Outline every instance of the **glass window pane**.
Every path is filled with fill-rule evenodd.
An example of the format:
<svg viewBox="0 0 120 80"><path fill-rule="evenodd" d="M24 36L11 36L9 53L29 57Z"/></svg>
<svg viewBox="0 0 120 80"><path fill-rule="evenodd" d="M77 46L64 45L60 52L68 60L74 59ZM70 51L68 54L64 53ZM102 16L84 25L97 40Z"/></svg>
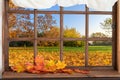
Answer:
<svg viewBox="0 0 120 80"><path fill-rule="evenodd" d="M98 10L91 8L89 8L89 11L101 11L103 10ZM112 6L111 8L107 11L112 11Z"/></svg>
<svg viewBox="0 0 120 80"><path fill-rule="evenodd" d="M68 7L64 7L64 11L85 11L85 5L83 4L81 5L77 5Z"/></svg>
<svg viewBox="0 0 120 80"><path fill-rule="evenodd" d="M64 41L63 55L63 58L67 65L70 66L85 66L85 46L83 45L85 45L84 41Z"/></svg>
<svg viewBox="0 0 120 80"><path fill-rule="evenodd" d="M112 26L111 28L112 24L112 16L110 15L90 15L89 18L89 37L93 38L97 37L101 38L110 37L111 39L112 35Z"/></svg>
<svg viewBox="0 0 120 80"><path fill-rule="evenodd" d="M29 37L33 37L34 31L34 15L32 14L17 14L11 13L13 14L9 14L8 21L9 36L11 38L18 38Z"/></svg>
<svg viewBox="0 0 120 80"><path fill-rule="evenodd" d="M60 20L59 15L54 14L50 15L52 14L38 14L37 20L38 18L38 22L37 26L38 24L37 31L38 29L37 33L38 31L38 37L51 38L59 38L60 34L60 23L59 18Z"/></svg>
<svg viewBox="0 0 120 80"><path fill-rule="evenodd" d="M64 18L64 38L83 38L85 35L85 15L66 15L65 13Z"/></svg>
<svg viewBox="0 0 120 80"><path fill-rule="evenodd" d="M89 66L112 66L112 42L110 41L92 41L88 43L92 43L90 44L89 45Z"/></svg>
<svg viewBox="0 0 120 80"><path fill-rule="evenodd" d="M38 41L37 47L38 49L38 55L40 55L44 56L45 60L56 60L54 61L60 60L59 53L60 52L59 49L59 41L53 41L47 40L49 41Z"/></svg>
<svg viewBox="0 0 120 80"><path fill-rule="evenodd" d="M33 43L29 41L13 41L9 43L9 66L14 66L25 65L27 63L33 63L33 56L34 52L33 47Z"/></svg>

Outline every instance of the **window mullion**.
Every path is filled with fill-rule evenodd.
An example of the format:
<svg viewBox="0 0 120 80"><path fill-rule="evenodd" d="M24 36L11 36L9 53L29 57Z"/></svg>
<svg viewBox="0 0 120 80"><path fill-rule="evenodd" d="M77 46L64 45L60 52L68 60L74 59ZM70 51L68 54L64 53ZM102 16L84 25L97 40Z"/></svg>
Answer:
<svg viewBox="0 0 120 80"><path fill-rule="evenodd" d="M88 25L89 27L89 16L87 12L88 12L88 9L86 5L86 12L85 17L86 18L85 21L86 19L85 24L86 29L85 27L85 33L86 37L84 38L86 38L85 43L85 65L87 68L88 64L88 39L89 29Z"/></svg>
<svg viewBox="0 0 120 80"><path fill-rule="evenodd" d="M34 59L36 57L37 53L37 10L35 8L34 13Z"/></svg>
<svg viewBox="0 0 120 80"><path fill-rule="evenodd" d="M8 4L8 0L6 0L5 3L5 11L6 11L5 15L5 19L4 23L5 21L4 25L5 23L4 32L4 40L5 38L4 47L4 54L5 62L4 60L5 64L4 62L5 71L8 71L9 69L9 39L8 41L9 35L8 22L8 8L9 10Z"/></svg>
<svg viewBox="0 0 120 80"><path fill-rule="evenodd" d="M63 61L63 14L62 11L63 13L63 8L61 6L60 8L60 60Z"/></svg>

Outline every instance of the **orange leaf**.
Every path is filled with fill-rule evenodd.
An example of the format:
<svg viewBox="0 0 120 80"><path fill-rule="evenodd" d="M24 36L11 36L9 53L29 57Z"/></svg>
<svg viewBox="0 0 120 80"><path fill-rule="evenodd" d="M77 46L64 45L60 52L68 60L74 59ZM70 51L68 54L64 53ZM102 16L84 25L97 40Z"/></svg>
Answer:
<svg viewBox="0 0 120 80"><path fill-rule="evenodd" d="M36 56L35 60L35 64L38 65L42 65L43 67L44 63L44 57L42 56Z"/></svg>
<svg viewBox="0 0 120 80"><path fill-rule="evenodd" d="M34 66L34 69L40 71L45 67L43 66L38 65Z"/></svg>
<svg viewBox="0 0 120 80"><path fill-rule="evenodd" d="M25 67L26 67L26 71L27 69L28 71L34 68L34 65L30 63L27 63Z"/></svg>
<svg viewBox="0 0 120 80"><path fill-rule="evenodd" d="M36 70L31 70L31 73L38 74L41 72Z"/></svg>

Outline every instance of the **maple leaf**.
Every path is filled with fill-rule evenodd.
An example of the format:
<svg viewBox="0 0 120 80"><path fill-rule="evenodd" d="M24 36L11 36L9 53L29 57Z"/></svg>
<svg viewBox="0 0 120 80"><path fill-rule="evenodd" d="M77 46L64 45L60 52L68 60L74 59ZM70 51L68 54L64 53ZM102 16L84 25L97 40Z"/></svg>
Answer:
<svg viewBox="0 0 120 80"><path fill-rule="evenodd" d="M46 67L53 66L55 65L55 61L53 60L47 60L46 63Z"/></svg>
<svg viewBox="0 0 120 80"><path fill-rule="evenodd" d="M57 69L64 69L66 66L65 62L59 61L56 63Z"/></svg>
<svg viewBox="0 0 120 80"><path fill-rule="evenodd" d="M39 56L39 55L35 57L35 63L36 65L40 65L43 66L44 64L44 57L43 56Z"/></svg>
<svg viewBox="0 0 120 80"><path fill-rule="evenodd" d="M45 67L40 65L39 65L35 65L34 68L36 70L40 71Z"/></svg>
<svg viewBox="0 0 120 80"><path fill-rule="evenodd" d="M46 69L48 72L52 72L56 71L56 65L54 60L46 60L46 64L45 62L46 66L45 64Z"/></svg>
<svg viewBox="0 0 120 80"><path fill-rule="evenodd" d="M25 66L26 70L28 71L34 68L34 65L31 63L26 63Z"/></svg>
<svg viewBox="0 0 120 80"><path fill-rule="evenodd" d="M15 65L17 66L13 66L10 68L14 71L19 72L17 73L24 72L25 71L25 67L22 65Z"/></svg>

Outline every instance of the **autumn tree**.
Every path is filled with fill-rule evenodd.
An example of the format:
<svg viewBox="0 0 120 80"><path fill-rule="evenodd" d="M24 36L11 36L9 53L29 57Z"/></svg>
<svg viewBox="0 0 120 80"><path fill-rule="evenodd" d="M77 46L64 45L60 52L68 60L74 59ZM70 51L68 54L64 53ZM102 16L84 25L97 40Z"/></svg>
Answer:
<svg viewBox="0 0 120 80"><path fill-rule="evenodd" d="M30 14L18 14L10 13L8 19L9 26L8 24L9 30L9 36L10 38L23 37L32 37L33 35L32 36L33 32L33 23L34 25L33 21L32 17L34 17ZM24 10L25 8L18 7L13 4L12 1L13 0L9 0L9 7L12 11L12 9L15 10L13 9L18 10ZM27 8L26 10L28 10Z"/></svg>
<svg viewBox="0 0 120 80"><path fill-rule="evenodd" d="M64 27L64 35L63 33L64 37L65 38L78 38L82 37L79 32L77 32L75 28L70 28L66 27L65 29ZM80 47L84 45L85 44L81 41L65 41L64 44L64 46L79 47Z"/></svg>
<svg viewBox="0 0 120 80"><path fill-rule="evenodd" d="M111 37L112 35L111 36L112 32L112 26L111 28L112 24L112 18L107 18L102 22L100 23L101 27L106 33L106 35Z"/></svg>
<svg viewBox="0 0 120 80"><path fill-rule="evenodd" d="M35 17L30 14L19 14L9 13L8 17L8 21L9 25L8 24L9 33L9 37L12 38L16 38L20 37L18 38L23 37L32 37L33 35L34 28L33 25L34 24L33 21L34 20L33 17ZM20 42L13 41L12 43L11 41L9 45L12 47L29 46L33 46L33 43L28 41L18 41ZM12 10L30 10L26 8L23 8L16 6L12 3L12 0L9 0L9 9Z"/></svg>
<svg viewBox="0 0 120 80"><path fill-rule="evenodd" d="M32 14L11 14L13 15L9 15L9 22L10 26L9 24L9 30L10 36L11 38L22 37L32 37L33 35L33 33L34 29L33 31L34 27L33 24L35 23L32 22L33 18L32 20L30 15ZM14 33L16 34L11 34ZM14 35L16 36L13 36Z"/></svg>
<svg viewBox="0 0 120 80"><path fill-rule="evenodd" d="M44 32L44 37L49 38L59 38L60 34L60 30L59 27L53 26L49 28L51 29L49 30ZM59 41L55 41L51 40L53 41L39 41L38 44L40 46L58 46L59 45Z"/></svg>
<svg viewBox="0 0 120 80"><path fill-rule="evenodd" d="M60 34L60 30L59 27L53 26L49 28L51 29L50 30L45 32L45 37L50 38L59 38ZM59 41L46 41L48 42L48 46L58 46L59 45Z"/></svg>
<svg viewBox="0 0 120 80"><path fill-rule="evenodd" d="M52 15L51 14L47 14L43 15L38 14L37 17L37 23L38 21L37 27L38 33L38 37L51 38L58 38L59 36L59 32L60 34L59 29L56 25L55 27L56 24L56 21ZM58 41L40 41L39 40L38 45L43 46L58 46Z"/></svg>
<svg viewBox="0 0 120 80"><path fill-rule="evenodd" d="M13 4L12 1L13 0L9 0L9 6L11 9L14 8L19 8Z"/></svg>
<svg viewBox="0 0 120 80"><path fill-rule="evenodd" d="M104 38L109 37L103 33L99 32L95 32L97 33L92 33L91 38ZM111 41L92 41L92 44L90 45L111 45Z"/></svg>
<svg viewBox="0 0 120 80"><path fill-rule="evenodd" d="M38 34L40 34L44 37L44 34L51 29L51 27L55 26L56 25L56 21L51 14L47 14L43 15L36 15L38 16L37 19L38 25L37 23ZM38 36L42 37L40 35ZM41 34L41 33L42 33L43 34Z"/></svg>
<svg viewBox="0 0 120 80"><path fill-rule="evenodd" d="M97 33L92 33L91 36L91 38L98 38L96 37L100 38L104 38L108 36L106 35L105 34L100 32L95 32Z"/></svg>

